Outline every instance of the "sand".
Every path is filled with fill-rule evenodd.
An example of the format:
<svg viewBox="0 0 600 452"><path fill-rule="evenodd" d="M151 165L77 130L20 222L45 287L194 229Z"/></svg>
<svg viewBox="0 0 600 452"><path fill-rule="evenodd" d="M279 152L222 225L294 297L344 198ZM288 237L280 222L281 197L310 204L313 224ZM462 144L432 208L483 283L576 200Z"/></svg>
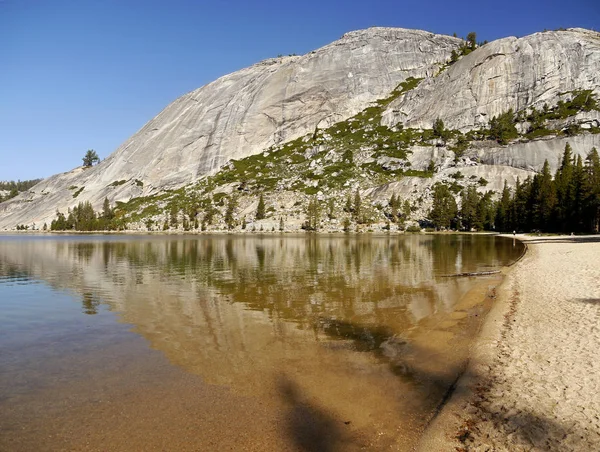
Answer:
<svg viewBox="0 0 600 452"><path fill-rule="evenodd" d="M507 276L499 290L498 297L471 352L470 362L453 395L432 423L421 441L419 449L423 451L441 450L492 451L585 451L600 450L600 236L578 237L538 237L516 236L527 244L528 250L524 258L507 271Z"/></svg>

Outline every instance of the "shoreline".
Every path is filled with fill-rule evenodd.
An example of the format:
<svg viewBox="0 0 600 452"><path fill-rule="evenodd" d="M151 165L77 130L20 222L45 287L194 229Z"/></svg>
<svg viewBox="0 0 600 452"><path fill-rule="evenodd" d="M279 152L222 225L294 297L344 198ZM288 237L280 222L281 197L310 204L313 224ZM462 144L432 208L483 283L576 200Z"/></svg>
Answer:
<svg viewBox="0 0 600 452"><path fill-rule="evenodd" d="M461 231L428 231L422 230L418 232L370 230L360 231L326 230L328 231L305 231L300 229L298 230L272 231L241 231L235 230L231 231L223 230L199 231L149 231L135 230L113 231L53 231L31 230L15 231L17 230L0 230L0 235L32 235L36 236L49 235L119 235L180 236L199 236L222 235L242 236L249 235L259 236L262 235L274 236L287 235L341 235L347 236L356 235L371 235L384 236L417 235L419 234L428 235L492 235L510 237L506 234L490 231L473 232Z"/></svg>
<svg viewBox="0 0 600 452"><path fill-rule="evenodd" d="M425 431L416 449L420 451L443 450L593 450L600 445L600 364L592 358L600 347L600 333L594 321L600 314L600 266L595 264L600 252L600 236L517 236L527 249L516 262L504 269L505 278L498 288L498 298L491 308L471 348L465 372L460 376L451 395ZM583 326L581 315L585 312L589 321ZM586 293L589 298L576 298L577 292Z"/></svg>

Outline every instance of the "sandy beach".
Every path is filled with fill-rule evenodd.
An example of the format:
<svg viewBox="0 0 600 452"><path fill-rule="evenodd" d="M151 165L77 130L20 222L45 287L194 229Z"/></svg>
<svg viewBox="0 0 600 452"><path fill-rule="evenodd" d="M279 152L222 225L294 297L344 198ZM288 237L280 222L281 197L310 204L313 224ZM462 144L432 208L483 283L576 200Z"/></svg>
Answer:
<svg viewBox="0 0 600 452"><path fill-rule="evenodd" d="M507 271L507 276L499 291L498 298L483 327L478 340L474 345L467 370L449 401L432 423L420 444L420 450L499 451L583 451L600 450L600 316L600 236L564 236L546 237L516 236L527 244L528 250L524 258Z"/></svg>

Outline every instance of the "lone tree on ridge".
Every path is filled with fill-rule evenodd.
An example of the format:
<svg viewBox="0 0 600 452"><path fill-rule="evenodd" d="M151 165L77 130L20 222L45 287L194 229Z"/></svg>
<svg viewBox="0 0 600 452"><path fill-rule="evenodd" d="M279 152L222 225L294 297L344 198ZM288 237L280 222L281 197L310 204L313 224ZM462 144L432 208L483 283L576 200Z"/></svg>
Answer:
<svg viewBox="0 0 600 452"><path fill-rule="evenodd" d="M93 149L89 149L86 153L83 159L83 166L86 167L91 167L94 163L98 163L100 160L97 154Z"/></svg>

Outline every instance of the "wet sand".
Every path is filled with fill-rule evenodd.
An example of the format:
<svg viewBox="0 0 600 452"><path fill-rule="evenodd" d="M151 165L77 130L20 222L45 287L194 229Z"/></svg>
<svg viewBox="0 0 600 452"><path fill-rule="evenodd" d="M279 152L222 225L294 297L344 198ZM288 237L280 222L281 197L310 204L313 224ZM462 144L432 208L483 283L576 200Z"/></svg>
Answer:
<svg viewBox="0 0 600 452"><path fill-rule="evenodd" d="M430 426L419 445L419 450L506 451L583 451L600 450L600 316L600 236L576 237L569 236L549 237L518 236L529 246L525 257L507 271L507 277L500 288L498 299L487 318L479 338L473 348L468 368L449 401Z"/></svg>

